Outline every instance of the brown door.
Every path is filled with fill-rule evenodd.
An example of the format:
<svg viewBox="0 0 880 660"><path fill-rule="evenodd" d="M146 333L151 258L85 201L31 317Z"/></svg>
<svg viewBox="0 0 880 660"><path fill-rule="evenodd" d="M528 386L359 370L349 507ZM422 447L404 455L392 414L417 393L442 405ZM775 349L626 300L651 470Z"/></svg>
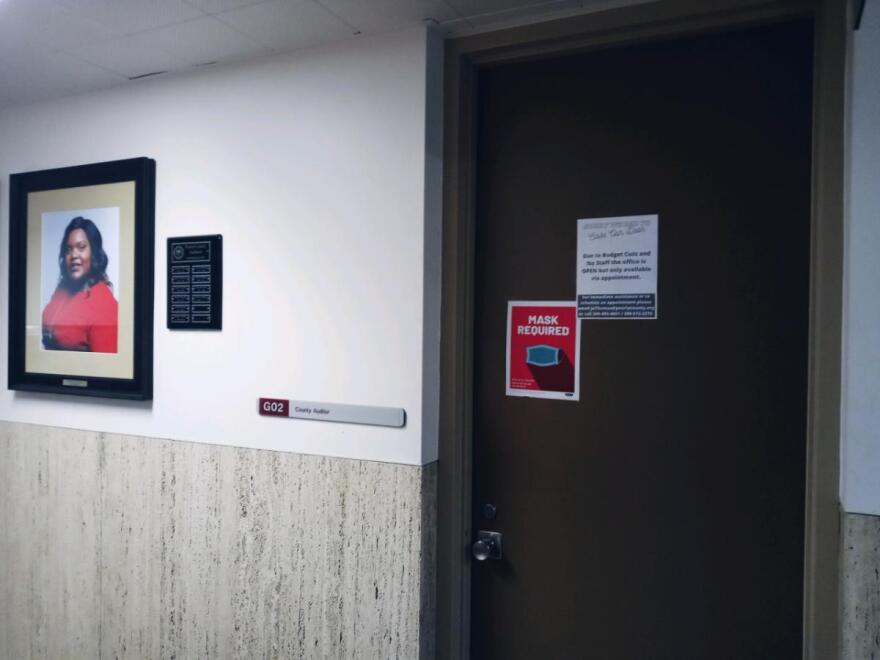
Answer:
<svg viewBox="0 0 880 660"><path fill-rule="evenodd" d="M472 564L472 657L476 659L788 659L801 655L810 204L812 25L796 22L493 67L479 75L473 528L503 534L503 558ZM658 320L582 320L579 402L505 397L505 329L508 300L575 300L577 219L659 213ZM495 505L495 517L486 516L485 504Z"/></svg>

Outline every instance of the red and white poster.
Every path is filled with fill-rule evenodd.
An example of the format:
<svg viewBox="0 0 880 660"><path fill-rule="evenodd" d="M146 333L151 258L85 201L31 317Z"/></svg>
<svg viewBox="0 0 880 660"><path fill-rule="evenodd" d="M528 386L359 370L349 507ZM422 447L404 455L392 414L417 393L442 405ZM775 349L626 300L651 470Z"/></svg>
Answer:
<svg viewBox="0 0 880 660"><path fill-rule="evenodd" d="M524 301L508 301L506 362L506 395L578 401L579 396L580 329L576 302Z"/></svg>

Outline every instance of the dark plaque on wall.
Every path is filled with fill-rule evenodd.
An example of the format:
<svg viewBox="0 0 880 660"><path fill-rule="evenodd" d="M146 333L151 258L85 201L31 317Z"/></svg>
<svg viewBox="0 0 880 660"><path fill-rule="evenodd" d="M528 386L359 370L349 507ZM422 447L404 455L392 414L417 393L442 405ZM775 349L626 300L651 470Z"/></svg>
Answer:
<svg viewBox="0 0 880 660"><path fill-rule="evenodd" d="M167 325L168 329L222 330L222 235L197 236L169 238L167 242Z"/></svg>

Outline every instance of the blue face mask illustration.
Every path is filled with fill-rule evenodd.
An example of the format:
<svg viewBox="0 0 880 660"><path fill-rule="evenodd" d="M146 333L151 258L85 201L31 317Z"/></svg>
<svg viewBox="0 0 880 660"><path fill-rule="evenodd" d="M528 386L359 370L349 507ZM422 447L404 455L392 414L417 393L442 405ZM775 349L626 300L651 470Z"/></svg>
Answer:
<svg viewBox="0 0 880 660"><path fill-rule="evenodd" d="M546 345L536 345L527 347L526 363L530 365L541 367L554 366L561 363L562 353L561 349Z"/></svg>

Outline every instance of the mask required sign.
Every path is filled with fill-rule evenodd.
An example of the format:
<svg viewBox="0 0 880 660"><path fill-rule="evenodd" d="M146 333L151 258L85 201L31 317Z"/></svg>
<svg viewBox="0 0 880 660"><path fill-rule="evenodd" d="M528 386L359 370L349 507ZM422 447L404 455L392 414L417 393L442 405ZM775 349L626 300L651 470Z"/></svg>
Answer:
<svg viewBox="0 0 880 660"><path fill-rule="evenodd" d="M506 395L513 396L560 399L577 401L579 396L580 325L577 315L577 308L574 302L508 301L506 361Z"/></svg>

